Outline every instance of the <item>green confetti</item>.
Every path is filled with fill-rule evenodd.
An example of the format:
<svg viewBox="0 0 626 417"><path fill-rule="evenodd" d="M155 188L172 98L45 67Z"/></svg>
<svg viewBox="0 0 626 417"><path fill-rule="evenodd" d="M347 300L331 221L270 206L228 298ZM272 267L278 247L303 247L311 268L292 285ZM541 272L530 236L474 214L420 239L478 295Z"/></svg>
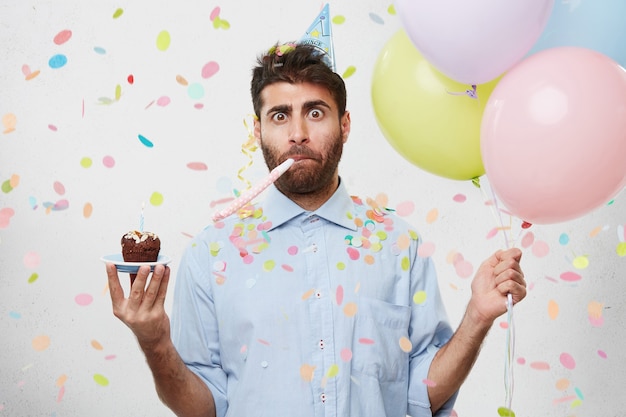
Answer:
<svg viewBox="0 0 626 417"><path fill-rule="evenodd" d="M107 386L109 385L109 381L107 378L100 374L94 374L93 378L95 382L99 385L103 386Z"/></svg>
<svg viewBox="0 0 626 417"><path fill-rule="evenodd" d="M162 203L163 205L164 198L162 194L158 192L155 191L151 196L149 202L154 206L160 206Z"/></svg>
<svg viewBox="0 0 626 417"><path fill-rule="evenodd" d="M123 13L123 9L121 8L119 8L114 12L113 17L115 19L119 18Z"/></svg>
<svg viewBox="0 0 626 417"><path fill-rule="evenodd" d="M352 66L349 66L344 72L342 76L342 78L346 79L353 75L356 71L356 67Z"/></svg>
<svg viewBox="0 0 626 417"><path fill-rule="evenodd" d="M39 277L40 276L36 273L34 273L29 277L28 282L30 284L34 283Z"/></svg>

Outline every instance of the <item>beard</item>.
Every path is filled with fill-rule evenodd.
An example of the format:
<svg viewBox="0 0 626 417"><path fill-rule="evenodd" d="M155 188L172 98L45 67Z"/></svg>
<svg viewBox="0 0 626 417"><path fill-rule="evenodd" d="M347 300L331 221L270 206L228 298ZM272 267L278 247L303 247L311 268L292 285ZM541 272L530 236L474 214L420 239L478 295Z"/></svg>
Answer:
<svg viewBox="0 0 626 417"><path fill-rule="evenodd" d="M261 147L265 162L270 171L285 160L294 155L306 156L305 166L294 166L283 174L275 183L276 187L285 194L308 194L323 190L332 185L342 155L343 145L343 133L341 129L319 154L305 145L294 145L285 153L281 154L275 149L265 144L261 138Z"/></svg>

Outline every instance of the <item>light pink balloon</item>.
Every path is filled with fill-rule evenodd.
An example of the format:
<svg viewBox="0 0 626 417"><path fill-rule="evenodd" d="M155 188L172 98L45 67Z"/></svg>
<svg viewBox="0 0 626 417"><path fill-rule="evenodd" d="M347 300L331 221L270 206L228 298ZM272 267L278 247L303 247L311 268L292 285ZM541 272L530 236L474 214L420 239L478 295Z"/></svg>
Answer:
<svg viewBox="0 0 626 417"><path fill-rule="evenodd" d="M543 32L551 13L554 0L474 0L470 1L448 0L396 0L395 5L404 28L414 44L428 62L450 78L459 82L470 84L482 84L495 79L520 61L530 50Z"/></svg>
<svg viewBox="0 0 626 417"><path fill-rule="evenodd" d="M506 73L490 96L482 118L481 131L481 154L489 182L506 207L518 217L531 223L546 224L570 220L579 217L608 202L626 185L626 71L605 55L589 49L573 47L564 47L545 50L531 56Z"/></svg>

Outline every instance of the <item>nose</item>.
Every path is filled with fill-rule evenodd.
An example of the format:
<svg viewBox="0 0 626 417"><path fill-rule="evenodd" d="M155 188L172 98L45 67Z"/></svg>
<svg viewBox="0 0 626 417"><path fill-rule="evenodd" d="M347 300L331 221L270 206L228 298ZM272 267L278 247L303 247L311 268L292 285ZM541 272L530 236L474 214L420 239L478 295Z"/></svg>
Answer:
<svg viewBox="0 0 626 417"><path fill-rule="evenodd" d="M290 132L289 143L299 145L309 142L310 138L309 139L308 128L305 120L297 119L293 121Z"/></svg>

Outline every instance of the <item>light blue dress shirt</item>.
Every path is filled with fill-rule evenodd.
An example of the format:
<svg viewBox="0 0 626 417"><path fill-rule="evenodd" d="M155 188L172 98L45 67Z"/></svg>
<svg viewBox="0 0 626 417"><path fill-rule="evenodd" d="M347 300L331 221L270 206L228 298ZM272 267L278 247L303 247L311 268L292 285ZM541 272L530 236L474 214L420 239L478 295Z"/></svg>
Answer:
<svg viewBox="0 0 626 417"><path fill-rule="evenodd" d="M272 186L264 202L208 227L192 241L182 257L176 281L172 318L172 335L174 343L186 365L203 379L213 393L218 416L241 417L330 417L380 417L431 416L427 390L429 366L436 352L453 335L442 303L432 259L418 257L419 236L409 225L390 211L349 196L341 183L333 197L315 212L306 212ZM437 415L449 416L456 394Z"/></svg>

